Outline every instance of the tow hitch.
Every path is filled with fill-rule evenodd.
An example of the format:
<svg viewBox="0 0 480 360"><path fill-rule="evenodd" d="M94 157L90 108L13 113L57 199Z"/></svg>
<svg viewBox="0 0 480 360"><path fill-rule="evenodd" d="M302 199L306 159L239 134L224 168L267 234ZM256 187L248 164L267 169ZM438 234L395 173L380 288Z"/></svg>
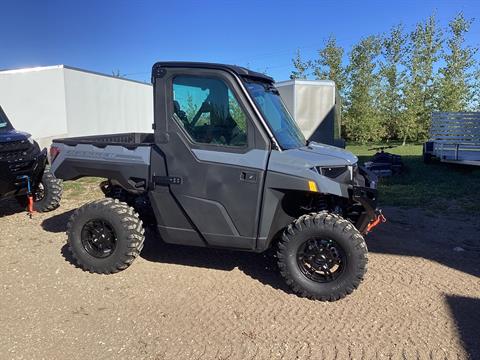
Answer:
<svg viewBox="0 0 480 360"><path fill-rule="evenodd" d="M385 223L387 221L381 210L376 210L374 219L371 220L366 229L364 233L365 235L372 231L373 229L381 223Z"/></svg>

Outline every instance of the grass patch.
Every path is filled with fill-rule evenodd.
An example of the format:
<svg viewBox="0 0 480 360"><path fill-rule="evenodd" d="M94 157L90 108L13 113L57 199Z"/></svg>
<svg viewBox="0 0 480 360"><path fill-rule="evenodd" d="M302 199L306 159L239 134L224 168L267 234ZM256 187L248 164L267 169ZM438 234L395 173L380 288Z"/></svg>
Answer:
<svg viewBox="0 0 480 360"><path fill-rule="evenodd" d="M74 181L64 181L64 191L66 196L74 198L79 198L83 197L88 198L93 195L91 194L100 193L99 184L105 179L94 177L87 177Z"/></svg>
<svg viewBox="0 0 480 360"><path fill-rule="evenodd" d="M436 162L429 164L424 164L422 158L422 145L406 145L386 150L392 153L401 155L407 169L405 173L401 175L382 179L379 185L379 200L382 205L392 205L408 207L422 207L436 211L456 207L468 212L480 212L480 168L475 166L458 165ZM367 161L376 151L367 150L374 146L352 145L346 148L358 156L360 163Z"/></svg>

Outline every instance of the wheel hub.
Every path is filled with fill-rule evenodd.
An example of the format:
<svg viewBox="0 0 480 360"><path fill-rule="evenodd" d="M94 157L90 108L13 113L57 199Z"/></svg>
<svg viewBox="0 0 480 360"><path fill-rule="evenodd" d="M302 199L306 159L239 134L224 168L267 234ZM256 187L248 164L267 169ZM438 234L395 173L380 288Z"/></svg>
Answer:
<svg viewBox="0 0 480 360"><path fill-rule="evenodd" d="M38 183L37 189L34 194L34 201L37 202L41 201L45 197L46 191L44 186L42 182Z"/></svg>
<svg viewBox="0 0 480 360"><path fill-rule="evenodd" d="M82 244L86 252L91 255L98 258L106 258L112 254L116 247L117 238L112 226L106 221L98 219L94 219L87 222L82 228L81 235Z"/></svg>
<svg viewBox="0 0 480 360"><path fill-rule="evenodd" d="M315 238L307 241L300 247L297 253L297 262L300 269L304 275L312 281L324 283L332 281L336 279L342 274L346 264L346 257L345 253L339 244L332 240Z"/></svg>

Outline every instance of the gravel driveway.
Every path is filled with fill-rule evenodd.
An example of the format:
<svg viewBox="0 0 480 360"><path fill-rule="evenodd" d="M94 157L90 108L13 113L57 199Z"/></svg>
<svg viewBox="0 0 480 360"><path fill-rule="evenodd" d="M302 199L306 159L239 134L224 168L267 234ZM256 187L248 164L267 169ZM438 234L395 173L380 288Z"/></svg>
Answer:
<svg viewBox="0 0 480 360"><path fill-rule="evenodd" d="M368 359L381 358L404 359L480 359L480 220L429 215L420 210L385 209L389 221L367 239L370 252L368 275L358 290L343 300L333 303L323 303L300 298L291 293L273 270L273 263L265 255L164 245L152 234L148 234L144 251L129 269L118 274L106 276L86 273L74 266L65 245L65 227L72 210L82 204L86 199L67 199L59 210L48 214L38 214L31 220L11 202L0 204L0 359L299 359Z"/></svg>

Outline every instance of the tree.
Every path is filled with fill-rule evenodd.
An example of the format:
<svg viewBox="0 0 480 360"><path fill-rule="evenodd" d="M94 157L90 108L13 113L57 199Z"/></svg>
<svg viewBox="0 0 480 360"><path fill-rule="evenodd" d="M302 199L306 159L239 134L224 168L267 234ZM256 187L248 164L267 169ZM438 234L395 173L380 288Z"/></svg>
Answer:
<svg viewBox="0 0 480 360"><path fill-rule="evenodd" d="M292 79L306 79L308 74L307 73L308 70L311 66L310 62L306 60L306 62L302 60L300 50L297 50L295 58L293 59L292 60L295 70L292 71L290 77Z"/></svg>
<svg viewBox="0 0 480 360"><path fill-rule="evenodd" d="M121 78L125 78L125 74L122 74L119 69L115 69L117 70L112 70L112 76L114 77Z"/></svg>
<svg viewBox="0 0 480 360"><path fill-rule="evenodd" d="M467 20L461 12L449 23L449 32L450 36L446 42L448 51L443 52L443 59L445 64L439 71L441 75L438 91L438 107L440 111L466 111L472 104L472 99L474 96L474 76L473 67L475 63L474 57L477 49L465 45L465 35L469 30L473 20Z"/></svg>
<svg viewBox="0 0 480 360"><path fill-rule="evenodd" d="M410 33L405 65L408 75L404 89L404 110L398 136L405 142L407 139L414 140L422 140L427 137L430 124L431 114L436 108L435 103L435 91L437 84L437 75L432 71L435 64L439 58L439 53L442 46L442 33L437 24L436 18L433 14L425 22L417 24L414 31Z"/></svg>
<svg viewBox="0 0 480 360"><path fill-rule="evenodd" d="M318 51L319 58L313 63L313 72L316 79L323 80L331 80L335 82L337 88L340 93L345 89L346 81L346 76L345 69L342 64L342 61L344 53L344 49L338 45L334 36L330 36L323 48Z"/></svg>
<svg viewBox="0 0 480 360"><path fill-rule="evenodd" d="M474 83L473 90L473 99L471 109L472 111L476 111L480 112L480 64L476 69L474 74L474 78L473 85Z"/></svg>
<svg viewBox="0 0 480 360"><path fill-rule="evenodd" d="M348 77L348 90L347 95L349 99L345 119L345 130L347 138L359 142L363 143L380 140L383 135L384 131L381 125L378 109L375 99L375 95L379 87L379 78L376 72L377 66L377 58L380 53L381 47L380 37L374 36L370 36L361 40L358 44L354 45L349 57L350 63L347 69Z"/></svg>
<svg viewBox="0 0 480 360"><path fill-rule="evenodd" d="M396 139L401 130L402 124L403 97L402 93L404 89L405 72L401 66L404 61L405 48L407 39L405 37L402 25L397 25L390 30L390 33L382 38L382 53L383 61L380 66L381 88L379 103L383 127L385 128L387 139Z"/></svg>

